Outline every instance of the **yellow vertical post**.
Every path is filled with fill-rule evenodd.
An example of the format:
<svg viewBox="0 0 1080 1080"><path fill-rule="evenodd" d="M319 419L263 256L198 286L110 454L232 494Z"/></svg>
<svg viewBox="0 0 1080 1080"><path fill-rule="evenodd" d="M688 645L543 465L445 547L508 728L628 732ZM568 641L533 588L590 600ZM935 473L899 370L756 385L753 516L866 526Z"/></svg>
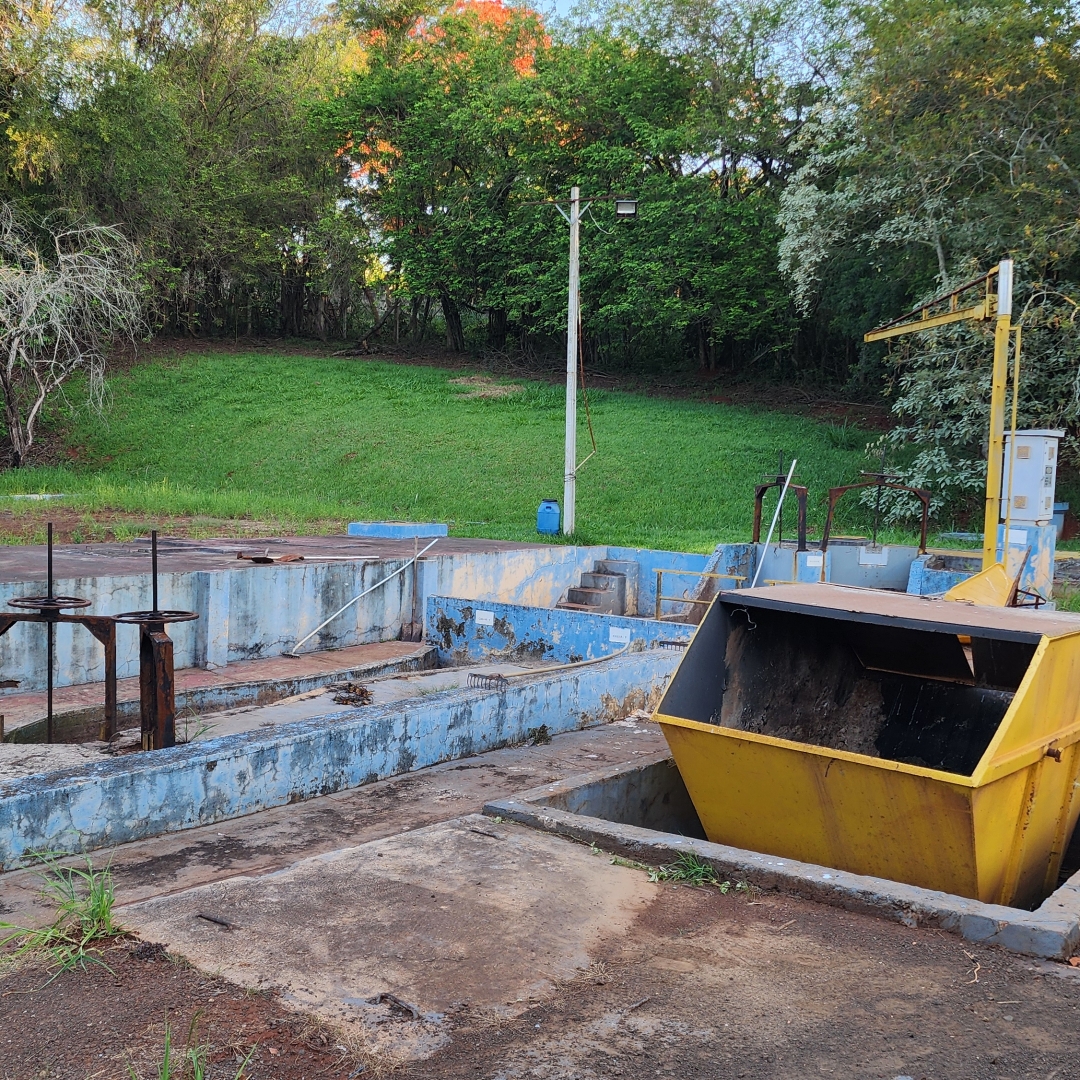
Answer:
<svg viewBox="0 0 1080 1080"><path fill-rule="evenodd" d="M1001 517L1000 502L1002 479L1006 389L1011 333L1012 287L1012 259L1002 259L998 268L997 317L995 331L987 471L982 568L987 569L997 562L997 543L998 525ZM1005 549L1007 553L1008 540L1006 536Z"/></svg>

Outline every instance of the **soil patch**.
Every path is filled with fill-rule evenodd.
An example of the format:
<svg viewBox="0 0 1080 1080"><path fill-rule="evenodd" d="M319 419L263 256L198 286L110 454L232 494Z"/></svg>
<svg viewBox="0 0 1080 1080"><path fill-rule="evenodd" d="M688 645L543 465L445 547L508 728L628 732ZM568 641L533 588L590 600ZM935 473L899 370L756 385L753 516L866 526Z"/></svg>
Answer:
<svg viewBox="0 0 1080 1080"><path fill-rule="evenodd" d="M0 1075L6 1080L128 1080L132 1069L139 1078L159 1077L167 1022L177 1057L188 1047L205 1049L212 1077L233 1077L248 1054L252 1054L244 1076L250 1080L344 1080L362 1066L362 1052L348 1045L348 1035L281 1005L274 992L253 993L197 970L149 942L120 944L102 953L109 970L92 964L86 971L64 972L47 985L48 973L30 964L0 979Z"/></svg>
<svg viewBox="0 0 1080 1080"><path fill-rule="evenodd" d="M465 399L482 398L495 399L504 398L523 391L523 387L517 384L497 383L487 376L483 375L471 375L450 380L451 385L461 387L469 392L459 395Z"/></svg>
<svg viewBox="0 0 1080 1080"><path fill-rule="evenodd" d="M987 1080L991 1078L1075 1080L1079 1073L1071 1044L1078 1020L1080 971L971 945L941 931L920 931L774 894L740 897L714 888L662 887L627 935L611 938L576 979L559 984L548 999L514 1020L468 1009L456 1017L452 1041L430 1058L406 1067L403 1076L425 1080L498 1077L502 1080L606 1080L610 1077L712 1080L799 1080L819 1076L858 1080Z"/></svg>
<svg viewBox="0 0 1080 1080"><path fill-rule="evenodd" d="M146 514L110 510L88 511L66 507L63 500L18 500L16 510L10 507L14 500L0 498L0 543L16 545L45 543L47 523L53 522L55 544L122 542L148 535L156 527L162 536L193 539L278 537L284 535L324 535L344 533L348 523L343 519L299 522L263 521L217 518L199 515L155 517Z"/></svg>

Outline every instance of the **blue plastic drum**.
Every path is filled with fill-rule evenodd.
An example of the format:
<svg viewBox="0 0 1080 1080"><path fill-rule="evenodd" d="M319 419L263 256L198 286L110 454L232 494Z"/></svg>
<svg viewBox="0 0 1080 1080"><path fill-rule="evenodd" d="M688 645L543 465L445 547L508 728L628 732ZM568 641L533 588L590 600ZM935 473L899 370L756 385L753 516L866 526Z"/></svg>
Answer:
<svg viewBox="0 0 1080 1080"><path fill-rule="evenodd" d="M539 506L537 516L537 533L548 535L555 535L559 534L561 515L560 506L556 500L542 500Z"/></svg>

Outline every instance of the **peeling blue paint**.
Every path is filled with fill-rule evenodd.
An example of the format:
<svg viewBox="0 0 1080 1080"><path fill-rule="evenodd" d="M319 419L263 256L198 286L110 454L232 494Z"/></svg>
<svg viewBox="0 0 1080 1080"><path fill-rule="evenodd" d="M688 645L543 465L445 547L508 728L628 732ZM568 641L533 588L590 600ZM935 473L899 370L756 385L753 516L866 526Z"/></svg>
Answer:
<svg viewBox="0 0 1080 1080"><path fill-rule="evenodd" d="M696 627L688 624L612 615L596 614L568 609L548 608L434 596L428 598L427 623L428 642L438 648L440 662L461 664L480 660L545 660L569 663L600 658L622 650L633 640L652 646L663 640L688 641Z"/></svg>
<svg viewBox="0 0 1080 1080"><path fill-rule="evenodd" d="M0 784L0 867L11 868L33 850L89 851L167 832L178 831L357 786L373 780L524 741L529 730L545 725L552 734L600 723L638 707L664 687L682 653L655 650L612 658L598 665L554 673L514 683L502 691L455 690L409 702L345 710L314 719L96 763Z"/></svg>

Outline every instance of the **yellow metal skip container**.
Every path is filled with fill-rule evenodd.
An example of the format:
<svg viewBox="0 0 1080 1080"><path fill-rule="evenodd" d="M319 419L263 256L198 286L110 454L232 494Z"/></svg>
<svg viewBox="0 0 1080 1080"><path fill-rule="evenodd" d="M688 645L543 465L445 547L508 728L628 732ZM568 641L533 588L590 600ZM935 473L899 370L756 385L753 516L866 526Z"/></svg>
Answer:
<svg viewBox="0 0 1080 1080"><path fill-rule="evenodd" d="M827 585L794 585L719 594L702 622L656 713L709 840L1007 905L1032 906L1056 887L1061 860L1080 811L1080 617L985 607Z"/></svg>

